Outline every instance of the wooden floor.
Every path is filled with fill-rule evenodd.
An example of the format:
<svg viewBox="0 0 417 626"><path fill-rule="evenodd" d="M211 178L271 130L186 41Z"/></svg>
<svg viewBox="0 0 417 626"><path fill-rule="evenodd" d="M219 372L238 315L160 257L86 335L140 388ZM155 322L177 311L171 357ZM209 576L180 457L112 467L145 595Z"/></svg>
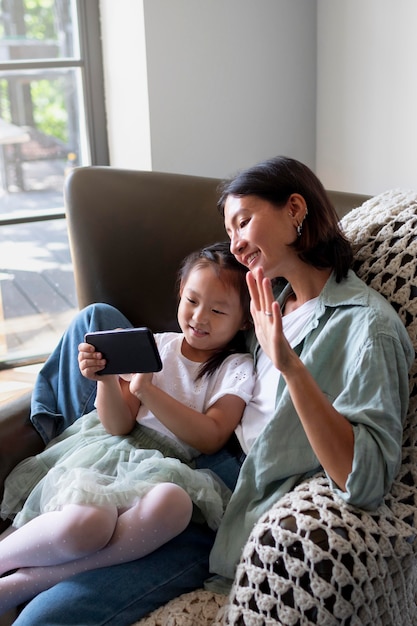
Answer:
<svg viewBox="0 0 417 626"><path fill-rule="evenodd" d="M77 304L71 260L65 219L8 226L2 227L0 245L0 359L19 358L23 353L48 352L55 341L56 333L60 333L77 308Z"/></svg>
<svg viewBox="0 0 417 626"><path fill-rule="evenodd" d="M16 367L24 363L33 363L41 358L45 359L52 350L78 309L65 219L1 226L0 239L0 404L31 389L40 365L32 365L25 367ZM60 202L58 197L49 195L47 207L51 208L54 202ZM27 204L32 199L38 203L39 199L28 194L22 194ZM10 203L12 193L5 199ZM0 201L0 214L3 207Z"/></svg>

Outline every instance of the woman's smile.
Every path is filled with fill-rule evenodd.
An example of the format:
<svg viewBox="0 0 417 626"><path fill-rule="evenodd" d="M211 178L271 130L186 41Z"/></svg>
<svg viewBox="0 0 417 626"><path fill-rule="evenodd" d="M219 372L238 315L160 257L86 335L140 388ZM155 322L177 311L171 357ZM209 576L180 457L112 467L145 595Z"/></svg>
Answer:
<svg viewBox="0 0 417 626"><path fill-rule="evenodd" d="M259 257L260 253L261 252L257 251L246 256L242 258L242 264L251 269L251 267L256 259Z"/></svg>

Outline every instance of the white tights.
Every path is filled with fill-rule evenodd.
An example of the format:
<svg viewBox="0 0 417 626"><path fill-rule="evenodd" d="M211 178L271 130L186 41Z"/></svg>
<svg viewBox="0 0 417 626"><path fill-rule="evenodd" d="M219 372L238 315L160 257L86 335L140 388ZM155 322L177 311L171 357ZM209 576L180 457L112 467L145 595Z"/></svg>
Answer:
<svg viewBox="0 0 417 626"><path fill-rule="evenodd" d="M102 507L82 505L66 505L62 510L43 514L18 529L2 534L0 544L0 614L32 598L38 593L77 573L138 559L148 554L182 532L188 525L192 512L192 500L182 488L172 483L163 483L156 486L130 508L119 512L114 506Z"/></svg>

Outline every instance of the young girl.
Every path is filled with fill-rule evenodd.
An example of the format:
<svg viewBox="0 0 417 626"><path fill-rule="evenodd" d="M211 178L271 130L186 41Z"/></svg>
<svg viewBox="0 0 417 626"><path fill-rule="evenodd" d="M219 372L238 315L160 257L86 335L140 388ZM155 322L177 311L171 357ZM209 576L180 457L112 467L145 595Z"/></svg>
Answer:
<svg viewBox="0 0 417 626"><path fill-rule="evenodd" d="M193 458L200 453L213 453L224 445L236 427L251 396L254 382L252 360L248 354L242 354L243 340L240 331L249 326L249 297L245 281L245 270L230 253L228 243L219 243L188 256L180 270L178 320L182 333L162 333L155 336L163 364L163 371L153 374L135 374L124 378L114 375L98 376L106 361L87 343L79 345L79 368L86 378L97 381L96 410L78 420L50 443L44 452L21 463L8 477L1 509L1 515L14 518L14 528L0 543L0 613L18 604L58 581L79 572L139 558L154 550L184 530L193 516L203 517L211 528L217 528L230 492L211 472L192 469Z"/></svg>

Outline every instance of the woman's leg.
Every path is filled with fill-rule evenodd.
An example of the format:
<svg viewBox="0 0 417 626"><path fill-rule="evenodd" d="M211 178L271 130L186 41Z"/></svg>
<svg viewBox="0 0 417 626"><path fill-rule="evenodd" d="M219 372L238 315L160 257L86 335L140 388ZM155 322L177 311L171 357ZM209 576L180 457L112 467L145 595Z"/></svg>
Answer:
<svg viewBox="0 0 417 626"><path fill-rule="evenodd" d="M67 548L61 549L57 546L52 549L48 542L48 532L40 537L33 534L34 528L30 529L30 537L36 536L35 549L29 556L23 555L18 561L11 558L7 561L7 570L14 561L21 569L0 579L0 614L32 597L38 593L65 579L78 573L139 559L155 550L182 532L189 524L192 512L192 501L183 489L172 483L165 483L156 486L132 507L119 515L113 535L104 548L86 557L64 562L69 552ZM46 566L25 567L35 555L37 550L40 563ZM3 541L6 545L11 543L20 531L16 531ZM78 548L79 552L86 549L81 538L81 544ZM60 540L52 531L53 541ZM45 556L48 549L54 556ZM41 520L44 515L32 521ZM30 523L18 530L24 530ZM7 559L7 549L4 551ZM103 540L102 533L99 541ZM82 530L81 537L85 534ZM70 551L74 548L71 544Z"/></svg>
<svg viewBox="0 0 417 626"><path fill-rule="evenodd" d="M119 328L126 328L132 326L125 316L112 306L105 304L95 304L87 307L79 312L69 326L59 343L42 368L38 375L32 395L31 406L31 419L36 429L46 443L59 434L68 426L81 416L93 410L96 390L96 383L83 377L78 366L78 346L83 340L86 332Z"/></svg>

